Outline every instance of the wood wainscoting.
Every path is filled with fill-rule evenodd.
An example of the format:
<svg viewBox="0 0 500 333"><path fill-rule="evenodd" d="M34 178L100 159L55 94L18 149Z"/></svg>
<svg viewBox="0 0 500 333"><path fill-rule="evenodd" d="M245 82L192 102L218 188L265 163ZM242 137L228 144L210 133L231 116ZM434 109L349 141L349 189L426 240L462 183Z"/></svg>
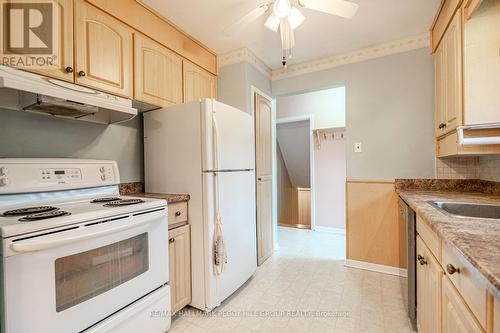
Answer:
<svg viewBox="0 0 500 333"><path fill-rule="evenodd" d="M347 179L346 184L346 206L347 217L346 229L347 240L346 249L348 262L352 261L385 266L392 268L396 271L403 266L399 258L399 239L398 214L398 196L395 190L395 180Z"/></svg>

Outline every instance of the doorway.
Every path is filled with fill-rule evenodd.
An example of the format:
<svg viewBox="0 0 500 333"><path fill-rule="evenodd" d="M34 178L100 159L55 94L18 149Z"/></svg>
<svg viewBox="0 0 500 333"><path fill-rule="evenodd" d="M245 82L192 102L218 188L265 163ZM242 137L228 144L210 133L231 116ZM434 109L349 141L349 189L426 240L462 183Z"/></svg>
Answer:
<svg viewBox="0 0 500 333"><path fill-rule="evenodd" d="M276 127L276 155L277 195L278 225L284 227L290 227L302 229L314 229L314 220L313 216L314 198L313 179L314 175L313 158L312 139L311 135L313 127L313 120L311 116L278 119Z"/></svg>

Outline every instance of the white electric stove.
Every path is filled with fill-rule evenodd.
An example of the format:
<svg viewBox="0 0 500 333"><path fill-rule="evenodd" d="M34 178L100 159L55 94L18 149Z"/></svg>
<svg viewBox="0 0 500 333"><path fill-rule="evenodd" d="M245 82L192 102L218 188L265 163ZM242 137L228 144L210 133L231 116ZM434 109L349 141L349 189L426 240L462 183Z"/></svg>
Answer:
<svg viewBox="0 0 500 333"><path fill-rule="evenodd" d="M47 332L140 332L163 333L170 328L170 297L168 263L168 227L166 201L162 200L119 196L120 179L116 162L108 161L65 159L0 159L0 201L1 271L3 303L0 320L2 333Z"/></svg>

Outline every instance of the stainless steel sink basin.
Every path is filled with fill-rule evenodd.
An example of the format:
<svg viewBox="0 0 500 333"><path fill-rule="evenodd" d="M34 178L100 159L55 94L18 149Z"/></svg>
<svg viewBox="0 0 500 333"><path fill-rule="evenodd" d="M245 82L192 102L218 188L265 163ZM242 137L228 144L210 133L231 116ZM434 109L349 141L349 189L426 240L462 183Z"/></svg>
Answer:
<svg viewBox="0 0 500 333"><path fill-rule="evenodd" d="M487 219L500 219L500 205L486 204L479 204L459 202L432 201L431 201L430 200L430 204L433 205L439 209L448 213L455 216L462 217L484 218Z"/></svg>

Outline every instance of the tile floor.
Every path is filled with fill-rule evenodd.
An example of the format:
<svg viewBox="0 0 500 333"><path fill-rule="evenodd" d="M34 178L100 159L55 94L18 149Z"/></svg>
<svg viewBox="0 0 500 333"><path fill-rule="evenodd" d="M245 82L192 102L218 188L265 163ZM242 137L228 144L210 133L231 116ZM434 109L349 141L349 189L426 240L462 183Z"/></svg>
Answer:
<svg viewBox="0 0 500 333"><path fill-rule="evenodd" d="M342 260L345 256L344 237L332 234L287 228L279 228L280 249L262 266L258 269L254 277L235 294L227 300L208 317L196 310L190 309L173 318L172 327L169 333L186 332L233 332L237 333L252 332L336 332L386 332L403 333L412 332L404 309L399 277L344 267Z"/></svg>

